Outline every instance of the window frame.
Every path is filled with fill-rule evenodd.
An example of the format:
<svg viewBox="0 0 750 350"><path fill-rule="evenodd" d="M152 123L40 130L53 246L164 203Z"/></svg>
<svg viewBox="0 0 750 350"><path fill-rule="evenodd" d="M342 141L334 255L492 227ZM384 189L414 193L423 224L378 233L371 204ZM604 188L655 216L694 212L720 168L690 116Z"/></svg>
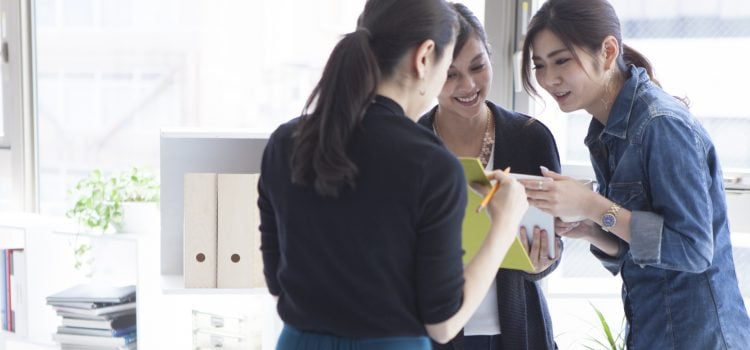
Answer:
<svg viewBox="0 0 750 350"><path fill-rule="evenodd" d="M0 149L10 150L11 156L11 176L12 188L10 210L36 212L38 205L37 193L36 130L36 125L34 121L35 101L35 86L34 47L32 17L33 0L0 0L0 24L3 28L1 37L3 50L0 62L3 76L2 83L3 135L0 139Z"/></svg>

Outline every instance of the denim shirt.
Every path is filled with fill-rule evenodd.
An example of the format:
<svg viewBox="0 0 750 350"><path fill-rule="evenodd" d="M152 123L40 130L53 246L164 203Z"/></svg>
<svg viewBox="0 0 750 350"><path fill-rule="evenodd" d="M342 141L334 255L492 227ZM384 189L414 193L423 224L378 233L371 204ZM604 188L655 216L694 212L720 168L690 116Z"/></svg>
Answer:
<svg viewBox="0 0 750 350"><path fill-rule="evenodd" d="M750 349L750 321L738 287L731 247L722 173L714 146L707 133L682 102L666 93L650 81L645 69L631 66L628 78L613 104L606 127L593 117L584 143L588 146L601 194L632 212L630 225L631 237L630 244L619 239L619 254L613 258L592 245L591 251L612 274L620 273L623 280L622 296L629 327L627 341L628 349Z"/></svg>

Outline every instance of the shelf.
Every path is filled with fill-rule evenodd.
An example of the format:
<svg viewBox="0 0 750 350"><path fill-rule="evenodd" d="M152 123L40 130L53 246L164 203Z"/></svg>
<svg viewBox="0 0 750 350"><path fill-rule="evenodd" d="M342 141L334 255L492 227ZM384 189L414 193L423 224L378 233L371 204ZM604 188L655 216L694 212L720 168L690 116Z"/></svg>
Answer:
<svg viewBox="0 0 750 350"><path fill-rule="evenodd" d="M134 233L118 233L104 234L81 232L77 232L74 230L54 230L53 233L63 235L67 235L79 237L84 237L94 239L111 240L115 240L136 241L141 238L145 234L155 234L153 233L136 234Z"/></svg>
<svg viewBox="0 0 750 350"><path fill-rule="evenodd" d="M28 338L5 330L0 330L0 349L12 349L45 350L49 350L60 349L54 343L48 342L42 342L29 340Z"/></svg>
<svg viewBox="0 0 750 350"><path fill-rule="evenodd" d="M70 225L70 220L66 218L47 216L35 213L25 212L12 212L8 211L2 212L0 210L0 227L4 227L24 229L43 227L45 228L58 227L66 227Z"/></svg>
<svg viewBox="0 0 750 350"><path fill-rule="evenodd" d="M0 349L27 350L58 350L59 346L54 343L39 342L30 340L23 337L18 336L14 335L7 337L0 335Z"/></svg>
<svg viewBox="0 0 750 350"><path fill-rule="evenodd" d="M11 227L4 227L0 226L0 237L3 237L0 240L0 249L23 249L25 246L25 230L17 228Z"/></svg>
<svg viewBox="0 0 750 350"><path fill-rule="evenodd" d="M31 213L25 212L0 212L0 226L4 227L15 228L20 228L22 229L27 227L33 222L39 218L38 214Z"/></svg>
<svg viewBox="0 0 750 350"><path fill-rule="evenodd" d="M13 338L22 339L23 337L19 335L16 334L16 333L5 330L0 330L0 340L4 340Z"/></svg>
<svg viewBox="0 0 750 350"><path fill-rule="evenodd" d="M270 136L270 132L266 131L249 129L214 129L192 128L163 128L161 131L161 137L168 138L174 138L219 139L266 139Z"/></svg>
<svg viewBox="0 0 750 350"><path fill-rule="evenodd" d="M232 288L185 288L183 277L180 275L161 275L162 283L162 289L165 295L270 295L267 288L246 288L242 289Z"/></svg>

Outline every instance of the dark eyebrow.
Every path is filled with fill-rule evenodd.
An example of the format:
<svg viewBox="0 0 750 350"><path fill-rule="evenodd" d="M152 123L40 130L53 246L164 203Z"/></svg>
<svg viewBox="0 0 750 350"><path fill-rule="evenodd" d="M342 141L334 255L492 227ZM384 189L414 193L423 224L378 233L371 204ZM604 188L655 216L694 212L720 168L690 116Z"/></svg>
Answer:
<svg viewBox="0 0 750 350"><path fill-rule="evenodd" d="M476 61L483 56L483 52L479 52L473 59L469 62L473 64ZM450 64L449 68L455 68L455 67L452 62L451 65Z"/></svg>
<svg viewBox="0 0 750 350"><path fill-rule="evenodd" d="M561 49L560 49L553 51L547 55L548 58L552 58L552 57L568 50L567 48L563 48ZM536 55L532 56L532 59L540 59L540 57Z"/></svg>
<svg viewBox="0 0 750 350"><path fill-rule="evenodd" d="M471 61L472 63L476 61L481 58L482 58L482 57L484 53L485 52L481 52L477 54Z"/></svg>

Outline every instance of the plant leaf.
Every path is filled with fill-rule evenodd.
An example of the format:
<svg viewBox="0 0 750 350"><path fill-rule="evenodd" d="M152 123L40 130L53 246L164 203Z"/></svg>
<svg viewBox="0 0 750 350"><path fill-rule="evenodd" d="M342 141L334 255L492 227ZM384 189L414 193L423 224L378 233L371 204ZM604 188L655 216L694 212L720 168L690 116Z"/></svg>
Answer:
<svg viewBox="0 0 750 350"><path fill-rule="evenodd" d="M618 350L618 347L613 336L610 328L606 320L600 310L593 305L594 304L589 303L594 310L600 322L602 329L606 336L606 340L608 341L609 345L608 349L614 350ZM600 345L605 346L605 343Z"/></svg>

